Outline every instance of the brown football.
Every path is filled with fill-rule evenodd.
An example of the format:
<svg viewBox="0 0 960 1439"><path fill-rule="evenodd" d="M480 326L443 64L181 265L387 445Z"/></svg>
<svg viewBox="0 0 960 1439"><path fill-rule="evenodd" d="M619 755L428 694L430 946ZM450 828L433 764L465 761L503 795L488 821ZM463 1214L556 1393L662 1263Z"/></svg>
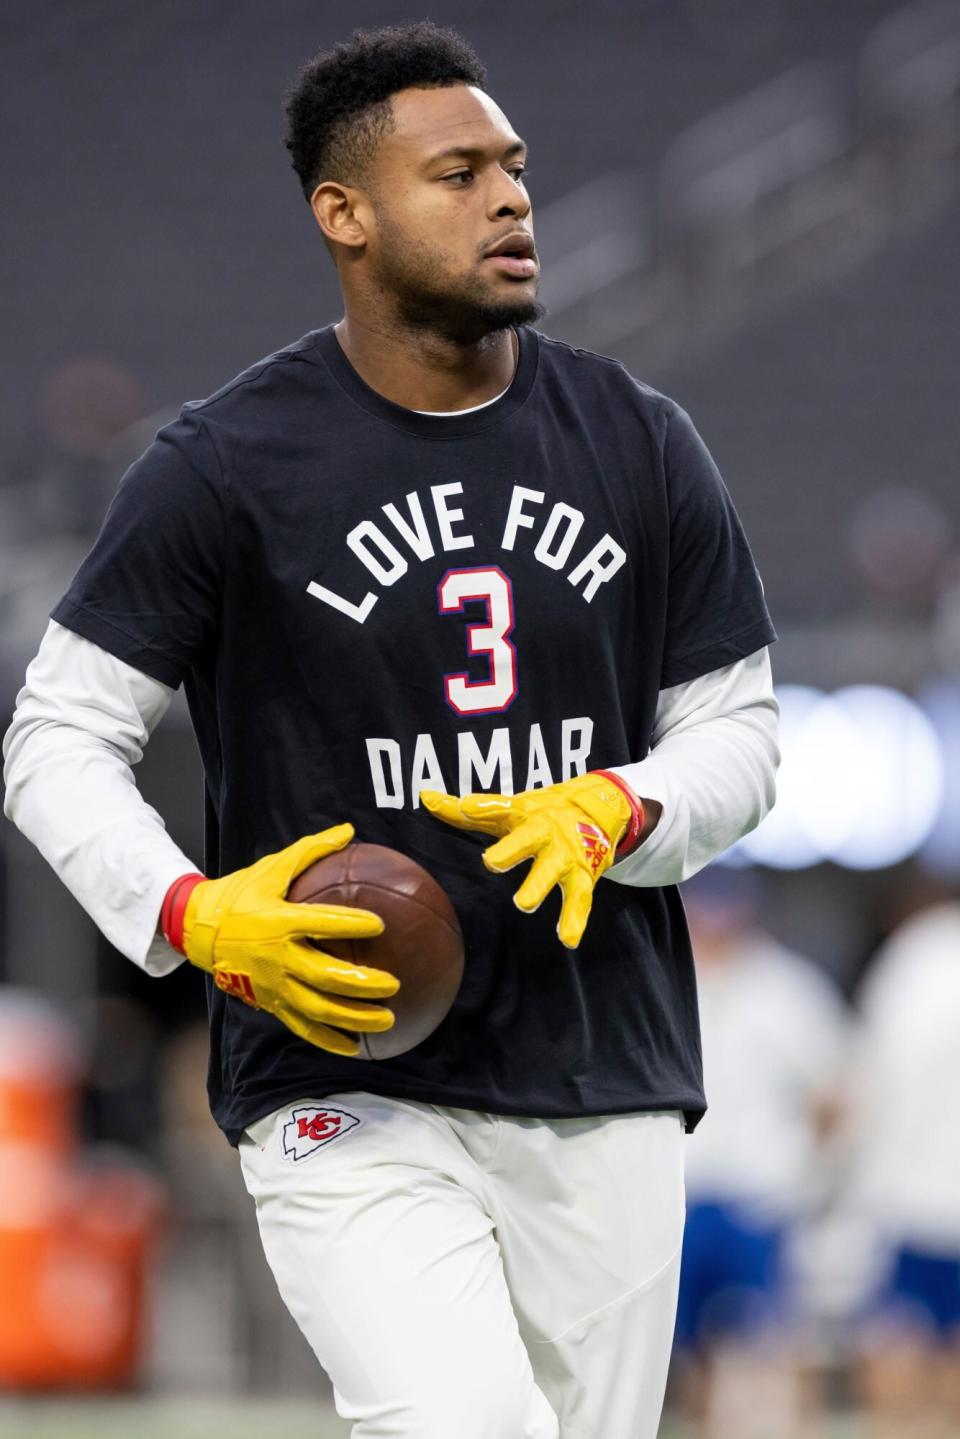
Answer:
<svg viewBox="0 0 960 1439"><path fill-rule="evenodd" d="M427 1038L449 1012L462 980L464 955L462 934L456 912L443 889L424 868L400 852L373 844L354 843L312 865L295 879L287 895L291 901L341 904L373 911L384 920L384 934L371 939L322 942L324 951L362 966L386 970L400 979L400 989L394 997L379 1002L393 1009L396 1024L387 1032L358 1035L361 1058L380 1060L403 1054Z"/></svg>

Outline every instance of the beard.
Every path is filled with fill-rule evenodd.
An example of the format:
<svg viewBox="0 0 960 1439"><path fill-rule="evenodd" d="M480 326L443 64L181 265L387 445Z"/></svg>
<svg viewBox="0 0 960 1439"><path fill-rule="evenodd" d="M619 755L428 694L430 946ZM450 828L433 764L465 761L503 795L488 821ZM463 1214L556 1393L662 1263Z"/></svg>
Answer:
<svg viewBox="0 0 960 1439"><path fill-rule="evenodd" d="M489 336L505 330L532 324L544 316L547 311L535 298L525 295L494 297L477 274L450 275L439 259L417 245L381 215L380 226L384 242L378 264L377 282L385 297L389 297L403 326L412 330L432 332L448 342L465 346L478 344Z"/></svg>

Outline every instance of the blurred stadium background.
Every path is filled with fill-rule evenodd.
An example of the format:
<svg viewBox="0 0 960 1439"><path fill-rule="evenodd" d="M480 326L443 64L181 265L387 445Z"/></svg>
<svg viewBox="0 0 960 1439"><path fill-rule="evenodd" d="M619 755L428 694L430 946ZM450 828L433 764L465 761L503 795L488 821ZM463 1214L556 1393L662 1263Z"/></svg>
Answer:
<svg viewBox="0 0 960 1439"><path fill-rule="evenodd" d="M678 1353L663 1433L688 1439L791 1439L791 1435L960 1434L960 1346L950 1323L870 1307L897 1244L960 1260L960 1143L957 1139L960 895L960 0L530 0L513 8L436 0L429 17L461 28L487 62L491 91L532 147L531 178L550 334L615 356L689 409L722 468L754 546L781 638L773 657L784 710L784 762L778 811L690 896L703 951L707 1080L717 1076L691 1200L721 1198L738 1140L773 1157L756 1182L787 1243L789 1320L773 1304L732 1325L700 1326L696 1347ZM4 208L0 436L0 709L7 715L49 613L91 541L119 475L184 399L202 397L257 357L338 316L335 281L282 150L281 96L302 61L352 28L421 16L387 0L334 4L8 0L0 17ZM204 995L193 972L153 982L111 950L13 827L0 827L0 1389L0 1430L13 1436L191 1435L229 1424L234 1434L339 1435L325 1383L272 1289L234 1157L206 1115ZM150 746L140 783L186 851L200 854L201 778L184 705L176 704ZM746 956L796 971L761 1007ZM776 1158L776 1134L791 1135L792 1153Z"/></svg>

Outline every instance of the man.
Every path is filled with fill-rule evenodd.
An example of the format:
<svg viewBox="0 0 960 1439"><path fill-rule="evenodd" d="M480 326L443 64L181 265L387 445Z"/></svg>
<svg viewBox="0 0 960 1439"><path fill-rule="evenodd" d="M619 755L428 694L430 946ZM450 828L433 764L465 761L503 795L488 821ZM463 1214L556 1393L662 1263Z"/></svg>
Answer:
<svg viewBox="0 0 960 1439"><path fill-rule="evenodd" d="M702 1439L736 1434L739 1439L789 1439L807 1426L816 1395L801 1375L814 1321L802 1255L828 1184L828 1139L838 1116L842 1061L849 1028L837 987L810 961L780 944L760 923L760 894L749 871L713 866L684 886L683 898L695 956L703 1054L711 1111L689 1143L685 1168L687 1206L675 1340L675 1391Z"/></svg>
<svg viewBox="0 0 960 1439"><path fill-rule="evenodd" d="M7 805L116 946L157 975L187 957L212 974L210 1096L215 1116L239 1151L280 1292L327 1370L356 1437L625 1439L656 1434L671 1343L683 1217L682 1133L703 1111L692 960L675 884L757 823L772 802L776 714L765 647L773 637L755 568L719 475L684 412L607 360L548 341L527 327L540 313L523 142L487 94L479 60L457 35L425 24L356 35L307 67L290 99L288 148L343 287L345 318L257 364L206 402L188 405L126 476L96 546L54 614L7 735ZM376 934L380 921L364 911L282 904L292 876L354 835L424 862L456 902L466 938L466 977L454 1011L424 1045L390 1062L361 1062L346 1031L389 1027L393 977L325 957L323 938ZM138 797L129 772L180 681L185 681L206 774L208 876L202 880ZM519 892L506 869L536 856ZM483 873L479 835L498 836Z"/></svg>
<svg viewBox="0 0 960 1439"><path fill-rule="evenodd" d="M950 894L919 891L909 897L909 910L873 957L857 997L858 1025L850 1111L846 1117L847 1173L841 1208L847 1224L868 1237L871 1257L860 1276L862 1295L852 1326L857 1338L854 1384L878 1439L909 1433L939 1436L956 1435L960 1426L960 1145L955 1124L940 1122L939 1107L930 1112L930 1096L953 1096L960 1085L957 1033L960 1022L960 902Z"/></svg>

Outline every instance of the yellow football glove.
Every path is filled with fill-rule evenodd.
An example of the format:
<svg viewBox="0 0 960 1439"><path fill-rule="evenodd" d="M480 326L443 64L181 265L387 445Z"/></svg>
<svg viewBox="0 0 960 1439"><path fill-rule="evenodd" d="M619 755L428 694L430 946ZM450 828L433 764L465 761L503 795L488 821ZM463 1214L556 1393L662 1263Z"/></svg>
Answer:
<svg viewBox="0 0 960 1439"><path fill-rule="evenodd" d="M372 1000L390 997L399 990L399 981L387 972L359 967L324 953L309 941L367 938L383 933L384 921L370 911L332 904L293 904L285 897L295 877L317 860L345 847L354 836L353 826L343 824L303 838L283 850L220 879L208 880L200 876L182 876L169 888L160 920L165 937L193 963L211 974L219 989L279 1018L295 1034L322 1049L351 1057L358 1052L358 1042L342 1030L382 1032L392 1027L395 1017L387 1007L350 1003L338 998Z"/></svg>
<svg viewBox="0 0 960 1439"><path fill-rule="evenodd" d="M590 915L594 885L607 868L636 844L643 826L643 806L624 781L598 770L542 789L530 790L511 797L497 793L473 793L461 798L428 790L420 791L420 801L432 815L458 828L498 836L500 840L483 853L485 867L499 874L530 858L535 861L513 899L523 912L535 911L554 887L560 885L562 904L557 933L562 943L571 950L578 946Z"/></svg>

